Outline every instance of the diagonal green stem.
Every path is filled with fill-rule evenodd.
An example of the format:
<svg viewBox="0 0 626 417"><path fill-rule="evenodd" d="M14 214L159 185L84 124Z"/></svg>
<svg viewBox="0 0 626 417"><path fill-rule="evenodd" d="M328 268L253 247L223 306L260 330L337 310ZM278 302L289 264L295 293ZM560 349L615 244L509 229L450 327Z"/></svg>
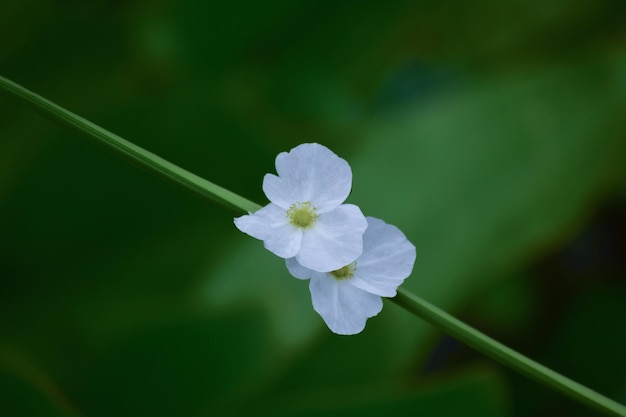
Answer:
<svg viewBox="0 0 626 417"><path fill-rule="evenodd" d="M258 210L260 206L240 196L199 177L141 148L7 79L0 77L0 89L5 91L33 106L39 112L56 122L74 129L137 165L161 176L205 198L223 205L238 212L244 213ZM427 321L454 337L486 355L540 383L560 392L577 401L611 416L626 417L626 407L594 391L563 376L503 345L418 297L400 288L397 296L392 301L419 317Z"/></svg>
<svg viewBox="0 0 626 417"><path fill-rule="evenodd" d="M534 380L550 387L582 403L612 416L626 416L626 408L620 404L564 376L530 359L489 337L417 296L399 287L397 296L390 300L438 328L491 358L505 365Z"/></svg>
<svg viewBox="0 0 626 417"><path fill-rule="evenodd" d="M259 210L260 206L236 194L183 169L156 155L126 140L40 96L5 78L0 76L0 88L17 97L31 105L39 112L53 121L77 131L138 166L163 177L197 194L234 210L243 210L247 212Z"/></svg>

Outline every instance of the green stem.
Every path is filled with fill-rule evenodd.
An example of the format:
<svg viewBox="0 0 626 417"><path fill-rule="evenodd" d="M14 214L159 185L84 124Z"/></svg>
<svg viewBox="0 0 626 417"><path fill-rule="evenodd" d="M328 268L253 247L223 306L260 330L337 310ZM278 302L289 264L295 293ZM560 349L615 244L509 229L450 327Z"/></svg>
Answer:
<svg viewBox="0 0 626 417"><path fill-rule="evenodd" d="M237 211L253 212L258 210L260 206L236 194L183 169L156 155L118 136L91 122L5 78L0 76L0 89L4 90L32 106L40 113L53 121L77 131L138 166L158 175L183 187L199 195Z"/></svg>
<svg viewBox="0 0 626 417"><path fill-rule="evenodd" d="M141 148L7 79L0 77L0 88L31 105L39 112L56 122L76 130L137 165L161 176L203 197L241 213L257 211L260 206L240 196L199 177ZM626 408L612 400L597 393L539 364L483 334L416 296L400 288L397 295L392 301L409 311L484 354L517 371L580 402L611 416L626 417Z"/></svg>
<svg viewBox="0 0 626 417"><path fill-rule="evenodd" d="M489 357L528 377L568 396L573 399L612 416L626 416L626 407L560 374L530 359L489 337L419 297L399 287L397 296L390 300L448 334Z"/></svg>

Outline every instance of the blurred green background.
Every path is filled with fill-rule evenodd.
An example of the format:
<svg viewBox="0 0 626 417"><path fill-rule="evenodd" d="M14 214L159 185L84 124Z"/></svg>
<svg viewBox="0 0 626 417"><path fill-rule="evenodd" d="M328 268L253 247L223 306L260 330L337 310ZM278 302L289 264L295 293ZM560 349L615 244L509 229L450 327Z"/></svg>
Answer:
<svg viewBox="0 0 626 417"><path fill-rule="evenodd" d="M626 237L626 3L620 0L542 1L229 2L148 0L108 1L3 0L0 4L0 73L114 132L199 175L265 205L261 177L273 169L275 155L308 140L323 143L350 162L354 175L352 201L369 214L399 226L417 247L418 259L405 287L535 359L619 401L626 402ZM289 277L282 262L232 226L233 212L209 204L122 161L93 144L53 124L4 94L0 94L0 416L43 416L591 416L596 414L491 362L389 302L357 337L332 335L312 309L307 284Z"/></svg>

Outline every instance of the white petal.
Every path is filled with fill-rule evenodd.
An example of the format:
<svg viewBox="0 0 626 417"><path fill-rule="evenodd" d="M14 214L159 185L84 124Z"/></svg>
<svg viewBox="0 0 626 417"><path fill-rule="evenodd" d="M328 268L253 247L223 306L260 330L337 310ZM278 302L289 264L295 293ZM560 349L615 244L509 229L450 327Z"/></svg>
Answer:
<svg viewBox="0 0 626 417"><path fill-rule="evenodd" d="M411 274L416 256L415 246L409 242L404 234L397 228L373 217L367 217L368 227L363 237L363 254L359 257L355 274L351 281L353 285L361 289L380 296L391 297L395 296L397 287Z"/></svg>
<svg viewBox="0 0 626 417"><path fill-rule="evenodd" d="M271 176L264 179L263 189L268 198L273 202L286 209L286 202L292 203L310 201L317 209L319 214L333 209L345 201L351 191L352 173L350 167L347 162L322 145L314 143L306 143L293 148L289 153L284 152L279 154L276 159L276 168L281 181L279 181Z"/></svg>
<svg viewBox="0 0 626 417"><path fill-rule="evenodd" d="M313 271L300 265L295 258L287 258L286 261L286 266L291 275L299 279L305 280L311 278Z"/></svg>
<svg viewBox="0 0 626 417"><path fill-rule="evenodd" d="M363 247L363 235L367 227L367 221L358 207L354 205L346 204L326 213L319 215L313 227L304 231L301 247L299 252L296 256L297 261L302 265L315 271L324 272L333 271L351 263L361 255Z"/></svg>
<svg viewBox="0 0 626 417"><path fill-rule="evenodd" d="M290 224L284 210L277 206L270 203L255 213L249 215L245 215L235 219L235 224L238 229L251 236L264 241L264 246L273 253L282 258L289 258L294 256L300 249L302 237L302 231Z"/></svg>
<svg viewBox="0 0 626 417"><path fill-rule="evenodd" d="M280 224L287 221L286 212L279 207L270 203L256 212L233 219L236 227L243 232L255 238L263 240L272 234L275 224Z"/></svg>
<svg viewBox="0 0 626 417"><path fill-rule="evenodd" d="M301 196L293 185L284 181L284 180L277 176L272 174L265 174L263 182L263 190L268 199L273 203L286 211L293 203L308 201L306 200L301 200Z"/></svg>
<svg viewBox="0 0 626 417"><path fill-rule="evenodd" d="M320 314L329 328L335 333L345 335L355 334L360 332L364 329L367 318L377 315L382 309L382 301L380 297L354 287L349 280L336 280L328 274L320 273L314 273L309 285L314 309Z"/></svg>

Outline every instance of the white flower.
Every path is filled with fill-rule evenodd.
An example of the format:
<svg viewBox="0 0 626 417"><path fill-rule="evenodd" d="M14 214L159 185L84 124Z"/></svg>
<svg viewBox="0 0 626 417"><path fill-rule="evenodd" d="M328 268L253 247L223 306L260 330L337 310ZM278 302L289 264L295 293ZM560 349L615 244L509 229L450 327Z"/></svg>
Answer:
<svg viewBox="0 0 626 417"><path fill-rule="evenodd" d="M264 246L279 257L286 258L295 257L300 264L312 270L321 271L332 271L352 262L362 253L364 232L367 227L367 221L358 207L350 204L342 204L348 196L351 190L352 172L347 162L322 145L312 143L299 145L289 152L280 153L276 159L276 167L278 175L266 174L263 182L263 190L271 203L255 213L236 218L235 225L242 231L253 237L264 241Z"/></svg>
<svg viewBox="0 0 626 417"><path fill-rule="evenodd" d="M364 246L362 255L355 261L331 272L316 272L300 264L293 258L286 260L287 268L294 277L301 279L310 279L310 289L313 307L322 317L327 325L334 333L347 335L359 333L364 329L367 318L377 315L383 309L381 296L394 297L398 286L410 275L416 256L415 248L398 228L375 218L367 217L368 227L363 237Z"/></svg>

